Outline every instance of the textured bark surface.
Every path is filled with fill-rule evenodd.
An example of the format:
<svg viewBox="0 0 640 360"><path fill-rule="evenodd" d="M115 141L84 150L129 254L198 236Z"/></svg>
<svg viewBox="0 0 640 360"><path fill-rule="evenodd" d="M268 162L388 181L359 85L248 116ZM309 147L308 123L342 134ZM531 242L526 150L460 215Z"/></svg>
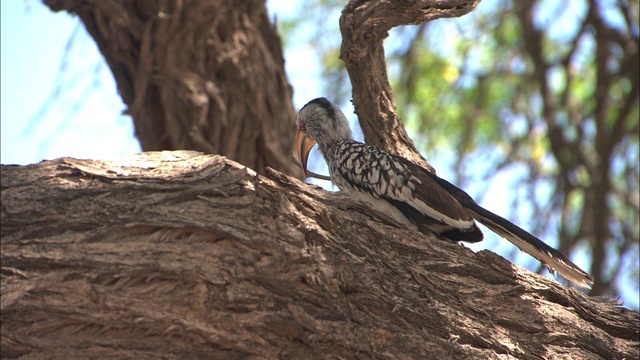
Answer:
<svg viewBox="0 0 640 360"><path fill-rule="evenodd" d="M246 165L263 175L267 166L291 175L302 177L302 172L292 160L291 151L295 134L295 111L292 104L292 89L286 77L280 38L268 18L264 0L236 1L192 0L188 1L172 0L161 1L123 0L43 0L53 10L77 14L95 41L113 73L119 92L133 119L137 136L143 150L193 150L222 155Z"/></svg>
<svg viewBox="0 0 640 360"><path fill-rule="evenodd" d="M434 170L420 154L407 134L396 112L396 104L386 71L386 63L383 42L392 28L403 25L418 24L440 18L463 16L477 7L481 0L451 0L447 1L427 0L404 1L400 0L379 0L363 1L353 0L344 8L340 21L340 28L343 37L340 58L344 62L353 86L353 102L366 142L377 146L387 151L409 159L434 172Z"/></svg>
<svg viewBox="0 0 640 360"><path fill-rule="evenodd" d="M109 162L65 158L28 166L1 166L1 270L2 358L158 358L175 359L198 358L250 359L267 358L316 359L343 358L425 359L430 358L608 359L639 358L639 313L620 307L610 300L593 298L517 267L487 250L475 254L461 245L440 241L398 227L391 220L339 194L327 192L272 170L264 177L223 157L187 152L157 152Z"/></svg>

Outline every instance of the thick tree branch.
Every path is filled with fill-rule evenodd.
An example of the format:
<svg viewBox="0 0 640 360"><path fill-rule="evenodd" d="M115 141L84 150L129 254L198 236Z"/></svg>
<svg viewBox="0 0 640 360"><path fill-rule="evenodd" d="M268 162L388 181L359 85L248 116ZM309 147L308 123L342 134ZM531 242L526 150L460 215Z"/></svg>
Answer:
<svg viewBox="0 0 640 360"><path fill-rule="evenodd" d="M225 158L189 152L146 153L113 162L61 159L28 166L1 166L2 357L57 358L91 357L240 358L523 358L638 358L639 315L608 300L591 297L515 266L487 250L476 254L457 244L444 242L398 228L393 222L340 194L330 193L271 170L267 179Z"/></svg>
<svg viewBox="0 0 640 360"><path fill-rule="evenodd" d="M397 116L395 102L386 71L386 63L384 54L383 41L388 35L388 31L394 27L403 25L418 24L440 18L461 16L473 10L480 1L476 0L422 1L374 0L367 1L353 0L344 8L340 22L340 26L343 38L340 57L344 61L353 86L353 103L367 143L373 144L390 152L412 160L433 171L432 167L421 157Z"/></svg>

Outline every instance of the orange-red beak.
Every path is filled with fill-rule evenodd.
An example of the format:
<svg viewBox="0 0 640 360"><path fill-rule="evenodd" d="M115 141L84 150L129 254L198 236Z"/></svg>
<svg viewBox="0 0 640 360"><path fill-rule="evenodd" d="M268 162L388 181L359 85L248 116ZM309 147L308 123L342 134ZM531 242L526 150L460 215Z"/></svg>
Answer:
<svg viewBox="0 0 640 360"><path fill-rule="evenodd" d="M296 148L296 152L300 163L305 174L305 177L310 177L309 172L307 169L307 165L308 159L311 149L315 146L316 142L315 140L307 135L306 131L299 129L297 131L295 144Z"/></svg>

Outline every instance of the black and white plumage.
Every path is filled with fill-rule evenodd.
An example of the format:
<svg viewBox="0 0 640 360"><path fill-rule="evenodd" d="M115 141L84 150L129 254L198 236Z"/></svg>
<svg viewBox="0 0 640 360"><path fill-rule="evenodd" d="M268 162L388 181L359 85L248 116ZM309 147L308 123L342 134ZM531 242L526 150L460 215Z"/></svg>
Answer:
<svg viewBox="0 0 640 360"><path fill-rule="evenodd" d="M443 179L406 159L386 152L379 148L352 140L352 134L346 117L336 105L324 98L317 98L306 104L300 111L296 121L298 129L296 144L299 160L307 176L318 176L307 170L307 161L309 153L316 142L328 165L331 181L340 189L353 198L366 202L379 210L392 215L396 220L423 233L432 233L438 237L456 241L477 242L482 240L483 236L474 219L480 222L540 261L549 269L558 273L579 286L588 287L593 283L593 278L559 252L524 230L507 220L481 207L465 192Z"/></svg>

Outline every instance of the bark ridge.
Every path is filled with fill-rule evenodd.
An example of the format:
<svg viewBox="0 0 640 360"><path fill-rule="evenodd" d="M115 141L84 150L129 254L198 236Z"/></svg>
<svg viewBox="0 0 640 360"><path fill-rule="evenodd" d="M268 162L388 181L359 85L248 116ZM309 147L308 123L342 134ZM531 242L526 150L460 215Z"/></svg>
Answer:
<svg viewBox="0 0 640 360"><path fill-rule="evenodd" d="M124 358L293 358L383 358L388 359L449 358L589 358L617 359L638 357L638 314L609 300L590 297L518 267L486 250L476 254L460 245L444 242L402 229L385 216L338 193L331 193L272 170L265 177L224 157L185 151L144 153L114 161L60 159L27 166L1 166L2 357L19 358L119 357Z"/></svg>

